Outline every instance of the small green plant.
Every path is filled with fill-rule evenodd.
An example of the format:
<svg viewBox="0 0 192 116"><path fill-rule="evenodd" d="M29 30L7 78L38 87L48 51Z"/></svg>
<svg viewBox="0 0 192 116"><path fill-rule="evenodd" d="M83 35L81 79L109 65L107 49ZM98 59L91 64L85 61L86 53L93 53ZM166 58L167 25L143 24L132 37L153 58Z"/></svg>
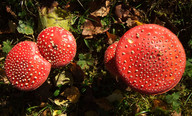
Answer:
<svg viewBox="0 0 192 116"><path fill-rule="evenodd" d="M192 59L190 57L186 62L186 67L185 71L184 76L188 76L188 77L192 78Z"/></svg>
<svg viewBox="0 0 192 116"><path fill-rule="evenodd" d="M180 106L181 104L179 99L180 97L180 93L178 92L176 92L170 95L167 95L166 98L166 102L172 106L172 110L178 112L180 111Z"/></svg>
<svg viewBox="0 0 192 116"><path fill-rule="evenodd" d="M12 48L13 46L12 44L11 46L12 42L8 40L4 41L3 42L3 46L2 50L4 53L8 53Z"/></svg>
<svg viewBox="0 0 192 116"><path fill-rule="evenodd" d="M89 69L89 66L93 65L94 61L94 58L93 60L92 55L87 53L88 54L79 54L79 61L76 63L83 69Z"/></svg>
<svg viewBox="0 0 192 116"><path fill-rule="evenodd" d="M192 39L191 40L190 39L188 43L189 45L192 50Z"/></svg>

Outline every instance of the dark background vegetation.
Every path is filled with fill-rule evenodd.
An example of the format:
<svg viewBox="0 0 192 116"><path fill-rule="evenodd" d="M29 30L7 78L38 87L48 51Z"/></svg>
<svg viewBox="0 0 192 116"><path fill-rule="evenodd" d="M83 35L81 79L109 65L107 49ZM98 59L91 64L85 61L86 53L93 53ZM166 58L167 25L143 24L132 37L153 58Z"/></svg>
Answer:
<svg viewBox="0 0 192 116"><path fill-rule="evenodd" d="M0 115L6 116L39 115L69 115L74 116L78 115L95 116L99 115L108 116L114 115L147 116L167 116L165 115L179 116L183 115L188 116L192 115L192 60L192 0L109 0L60 0L56 1L48 0L1 0L0 3ZM177 86L168 92L161 95L144 95L131 90L129 87L124 86L120 79L112 75L105 69L103 59L106 48L115 41L116 41L129 29L141 23L153 23L161 25L169 29L178 36L186 51L187 59L186 69L182 79ZM66 20L67 15L70 16L69 25L66 25L75 36L77 43L77 53L74 61L65 67L57 69L52 69L47 81L39 88L37 90L29 92L20 91L13 88L7 79L4 70L4 63L6 55L13 46L19 42L27 40L31 41L35 41L39 33L43 28L40 19L39 14L43 8L47 8L50 14L54 8L62 8L64 11L58 13L66 13L66 16L63 15L61 20ZM92 14L97 11L100 11L103 15L101 16ZM53 20L60 24L59 20L57 18ZM101 10L102 8L106 10Z"/></svg>

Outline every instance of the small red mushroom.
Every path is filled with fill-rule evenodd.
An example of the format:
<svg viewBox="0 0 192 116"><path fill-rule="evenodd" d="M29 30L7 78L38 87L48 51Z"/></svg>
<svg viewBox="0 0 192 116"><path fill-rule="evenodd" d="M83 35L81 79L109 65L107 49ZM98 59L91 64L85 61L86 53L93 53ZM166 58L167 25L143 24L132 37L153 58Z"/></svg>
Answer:
<svg viewBox="0 0 192 116"><path fill-rule="evenodd" d="M21 42L15 45L8 54L5 61L5 71L8 78L12 85L21 90L28 91L37 89L40 86L45 82L49 74L51 68L51 64L46 60L42 57L40 53L36 43L35 42L25 41L23 42Z"/></svg>
<svg viewBox="0 0 192 116"><path fill-rule="evenodd" d="M151 94L160 94L166 92L175 87L182 77L185 69L186 61L186 57L184 49L182 45L176 35L166 28L155 24L146 24L137 26L127 31L120 39L116 49L116 54L115 56L117 68L122 77L128 85L129 85L134 89L142 93Z"/></svg>
<svg viewBox="0 0 192 116"><path fill-rule="evenodd" d="M116 67L115 54L116 49L118 42L117 40L116 42L115 42L109 46L108 47L106 51L105 50L104 59L104 63L106 68L109 72L115 76L119 76L119 73Z"/></svg>
<svg viewBox="0 0 192 116"><path fill-rule="evenodd" d="M37 44L40 51L40 52L44 58L48 60L52 65L52 67L58 67L63 66L69 64L71 60L75 57L76 51L76 41L73 35L68 31L60 27L49 27L45 29L38 35Z"/></svg>

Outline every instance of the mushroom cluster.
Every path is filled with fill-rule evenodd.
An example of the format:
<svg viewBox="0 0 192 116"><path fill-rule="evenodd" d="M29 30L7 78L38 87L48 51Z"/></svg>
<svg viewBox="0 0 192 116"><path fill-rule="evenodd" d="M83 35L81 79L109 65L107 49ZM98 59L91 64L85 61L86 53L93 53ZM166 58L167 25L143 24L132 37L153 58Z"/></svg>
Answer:
<svg viewBox="0 0 192 116"><path fill-rule="evenodd" d="M155 24L146 24L137 26L127 31L120 39L117 45L114 57L115 61L115 66L120 76L130 87L139 92L147 94L159 94L164 93L175 87L182 77L185 69L186 61L186 57L184 49L182 45L176 35L166 28Z"/></svg>
<svg viewBox="0 0 192 116"><path fill-rule="evenodd" d="M67 65L75 57L76 51L76 43L75 39L72 34L68 31L62 28L58 27L50 27L45 29L38 35L37 44L34 42L27 41L21 42L15 45L8 54L5 60L5 71L9 81L11 82L11 84L20 90L23 90L28 91L37 89L40 86L46 81L50 72L51 68L59 67Z"/></svg>

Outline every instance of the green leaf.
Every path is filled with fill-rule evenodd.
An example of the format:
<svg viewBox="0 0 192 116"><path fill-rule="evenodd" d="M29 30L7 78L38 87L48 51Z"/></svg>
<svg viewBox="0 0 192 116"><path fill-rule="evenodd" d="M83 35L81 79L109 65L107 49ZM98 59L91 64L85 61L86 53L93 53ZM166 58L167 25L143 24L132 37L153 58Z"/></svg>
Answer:
<svg viewBox="0 0 192 116"><path fill-rule="evenodd" d="M85 55L83 54L79 54L78 58L79 56L79 60L80 58L81 60L85 59Z"/></svg>
<svg viewBox="0 0 192 116"><path fill-rule="evenodd" d="M192 49L192 38L189 42L189 45Z"/></svg>
<svg viewBox="0 0 192 116"><path fill-rule="evenodd" d="M11 46L12 42L8 40L7 41L3 41L3 45L2 50L3 52L7 53L11 50L13 46L12 45Z"/></svg>
<svg viewBox="0 0 192 116"><path fill-rule="evenodd" d="M88 69L90 67L86 64L88 63L84 60L81 60L76 63L83 69Z"/></svg>
<svg viewBox="0 0 192 116"><path fill-rule="evenodd" d="M54 95L54 96L58 96L60 94L60 90L59 89L55 90Z"/></svg>
<svg viewBox="0 0 192 116"><path fill-rule="evenodd" d="M192 78L192 59L187 59L186 64L185 73L184 71L184 76L188 76L188 77Z"/></svg>
<svg viewBox="0 0 192 116"><path fill-rule="evenodd" d="M172 107L172 109L178 112L179 112L179 109L181 104L179 100L180 96L180 94L181 93L177 92L170 95L167 95L166 98L167 103L169 103Z"/></svg>
<svg viewBox="0 0 192 116"><path fill-rule="evenodd" d="M44 8L40 11L39 12L40 18L39 29L41 29L41 30L48 27L56 26L61 27L67 30L71 29L70 28L71 16L70 12L68 12L65 10L58 7L57 9L56 7L50 10L53 10L51 11L49 13L47 8Z"/></svg>
<svg viewBox="0 0 192 116"><path fill-rule="evenodd" d="M89 66L92 66L94 63L94 59L93 59L91 54L87 53L88 54L79 54L78 58L79 56L79 61L76 63L83 69L89 69Z"/></svg>
<svg viewBox="0 0 192 116"><path fill-rule="evenodd" d="M20 33L28 35L32 35L34 33L32 25L30 21L25 21L19 20L19 24L17 28L17 31Z"/></svg>

